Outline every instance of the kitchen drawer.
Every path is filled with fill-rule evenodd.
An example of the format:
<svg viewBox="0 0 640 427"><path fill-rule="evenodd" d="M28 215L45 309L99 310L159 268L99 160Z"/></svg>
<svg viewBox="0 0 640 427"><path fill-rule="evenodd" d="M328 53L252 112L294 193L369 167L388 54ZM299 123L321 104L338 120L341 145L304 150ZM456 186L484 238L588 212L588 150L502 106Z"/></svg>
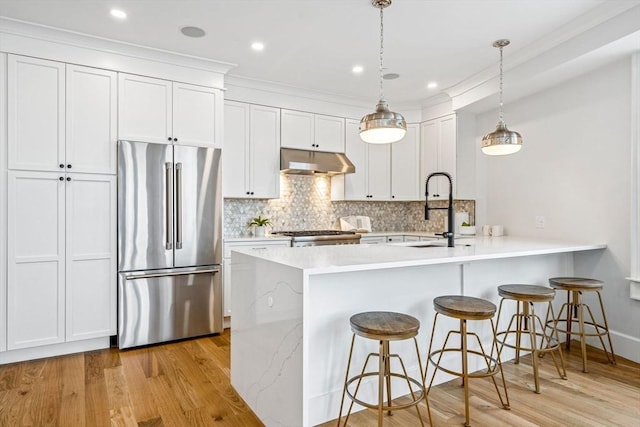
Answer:
<svg viewBox="0 0 640 427"><path fill-rule="evenodd" d="M387 243L398 243L403 242L405 241L405 237L402 235L394 235L392 236L388 236L387 239Z"/></svg>
<svg viewBox="0 0 640 427"><path fill-rule="evenodd" d="M387 236L362 236L360 242L362 244L376 244L387 243Z"/></svg>
<svg viewBox="0 0 640 427"><path fill-rule="evenodd" d="M409 235L405 235L404 238L404 242L409 242L420 241L420 237L419 236Z"/></svg>
<svg viewBox="0 0 640 427"><path fill-rule="evenodd" d="M269 247L290 247L291 245L290 241L286 240L255 240L257 241L245 242L232 242L224 244L224 251L223 258L231 258L231 251L237 248L252 248L257 249Z"/></svg>

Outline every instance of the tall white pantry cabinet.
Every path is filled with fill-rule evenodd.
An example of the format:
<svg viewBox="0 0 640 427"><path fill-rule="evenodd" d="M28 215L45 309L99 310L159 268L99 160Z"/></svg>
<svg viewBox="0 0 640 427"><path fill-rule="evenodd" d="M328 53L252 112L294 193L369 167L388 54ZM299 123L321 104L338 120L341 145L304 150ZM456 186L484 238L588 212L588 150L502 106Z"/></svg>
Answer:
<svg viewBox="0 0 640 427"><path fill-rule="evenodd" d="M109 71L14 55L7 55L7 272L6 351L108 336L116 334L116 188L117 98L117 74Z"/></svg>

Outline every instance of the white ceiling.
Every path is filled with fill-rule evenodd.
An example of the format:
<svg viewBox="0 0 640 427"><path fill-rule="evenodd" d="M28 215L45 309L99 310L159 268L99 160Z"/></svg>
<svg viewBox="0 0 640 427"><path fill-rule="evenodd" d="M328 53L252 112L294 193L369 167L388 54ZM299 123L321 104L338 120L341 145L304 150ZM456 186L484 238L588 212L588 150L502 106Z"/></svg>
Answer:
<svg viewBox="0 0 640 427"><path fill-rule="evenodd" d="M289 86L341 96L374 104L378 96L379 10L370 5L370 0L6 0L0 0L0 16L27 21L150 47L237 64L228 74L238 77L281 83ZM640 0L395 0L385 11L385 71L401 74L398 80L385 80L385 96L391 105L425 105L432 99L461 92L477 84L477 77L496 78L499 51L491 46L495 39L508 38L513 42L505 50L506 70L557 49L559 43L598 26L612 17L638 8ZM179 30L184 26L196 26L206 30L206 36L198 39L185 37ZM119 8L128 14L127 20L119 21L109 15L110 8ZM252 51L248 45L258 39L267 47L260 53ZM358 63L365 68L361 76L352 74L351 68ZM617 40L639 30L640 24L613 38ZM431 91L425 87L429 81L438 81L439 88ZM570 62L581 55L573 54L567 57ZM507 73L505 90L510 86ZM575 67L575 74L585 68ZM602 54L597 57L612 58Z"/></svg>

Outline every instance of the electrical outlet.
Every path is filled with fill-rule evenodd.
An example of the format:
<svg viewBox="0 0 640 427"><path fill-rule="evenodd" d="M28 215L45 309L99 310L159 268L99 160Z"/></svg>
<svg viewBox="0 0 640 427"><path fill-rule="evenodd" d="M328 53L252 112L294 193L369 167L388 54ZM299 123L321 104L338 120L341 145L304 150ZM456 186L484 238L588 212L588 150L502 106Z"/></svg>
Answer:
<svg viewBox="0 0 640 427"><path fill-rule="evenodd" d="M536 228L540 229L544 229L545 227L545 217L543 216L536 216L535 218L535 222Z"/></svg>

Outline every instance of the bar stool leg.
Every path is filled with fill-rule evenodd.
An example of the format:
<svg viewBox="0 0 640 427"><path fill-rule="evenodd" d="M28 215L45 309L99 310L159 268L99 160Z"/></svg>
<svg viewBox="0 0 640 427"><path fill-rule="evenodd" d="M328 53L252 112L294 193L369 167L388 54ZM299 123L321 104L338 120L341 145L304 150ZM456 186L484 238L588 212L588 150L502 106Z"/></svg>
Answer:
<svg viewBox="0 0 640 427"><path fill-rule="evenodd" d="M575 308L575 304L576 300L575 292L567 291L567 309L566 332L566 338L565 347L568 352L570 350L571 334L573 316ZM573 293L573 299L571 298Z"/></svg>
<svg viewBox="0 0 640 427"><path fill-rule="evenodd" d="M501 359L500 355L497 350L498 346L497 336L494 333L492 345L491 354L492 356L495 347L496 351L496 357L498 366L497 366L500 370L501 377L505 394L505 400L503 400L501 395L498 389L494 376L492 376L493 382L502 405L504 409L510 410L510 406L507 388L505 379L504 375L504 371L502 368ZM491 319L491 328L496 331L497 323L495 325L493 319ZM485 353L483 349L483 353Z"/></svg>
<svg viewBox="0 0 640 427"><path fill-rule="evenodd" d="M379 346L379 364L378 375L379 379L378 384L378 427L382 427L383 419L383 409L382 411L384 401L383 397L385 377L385 372L384 370L386 365L385 362L386 357L384 351L384 341L380 341Z"/></svg>
<svg viewBox="0 0 640 427"><path fill-rule="evenodd" d="M588 373L587 364L586 339L585 335L584 320L584 306L582 298L582 294L579 290L574 292L574 297L577 298L578 316L579 326L579 330L581 341L581 348L583 364L583 372Z"/></svg>
<svg viewBox="0 0 640 427"><path fill-rule="evenodd" d="M468 349L467 344L467 327L465 319L461 319L460 322L461 344L462 346L462 365L463 379L465 402L465 426L468 427L470 426L469 418L470 420L469 409L469 391L468 376L467 353Z"/></svg>
<svg viewBox="0 0 640 427"><path fill-rule="evenodd" d="M516 315L515 313L516 319L516 338L515 359L514 363L519 365L520 359L521 336L522 334L522 324L525 317L523 313L525 309L520 307L521 303L520 301L516 301ZM526 304L522 303L523 307ZM506 341L506 335L505 338Z"/></svg>
<svg viewBox="0 0 640 427"><path fill-rule="evenodd" d="M597 291L599 301L605 329L606 329L609 346L611 353L611 357L610 359L606 349L603 342L602 344L607 358L612 364L616 364L615 355L613 348L607 320L602 299L601 295L599 291Z"/></svg>
<svg viewBox="0 0 640 427"><path fill-rule="evenodd" d="M355 338L355 334L352 334L352 338L351 343L348 360L343 390L340 407L338 420L337 421L337 427L340 427L341 417L342 417L342 413L347 386L347 382L349 378L349 373L353 350ZM345 420L345 426L347 421ZM348 420L348 414L347 417Z"/></svg>
<svg viewBox="0 0 640 427"><path fill-rule="evenodd" d="M529 325L529 332L531 349L533 372L534 370L534 375L535 393L540 394L539 378L538 369L538 353L537 338L535 324L535 311L534 304L531 302L527 303L523 303L524 307L524 312L525 318L530 318Z"/></svg>
<svg viewBox="0 0 640 427"><path fill-rule="evenodd" d="M565 364L559 340L559 335L557 329L557 319L554 312L552 303L553 302L549 301L545 318L545 323L540 325L544 338L547 343L547 348L552 347L554 342L552 340L555 333L555 338L560 360L560 365L559 366L552 351L551 353L552 359L558 373L561 378L566 380L567 378ZM553 323L553 329L547 337L546 332L545 325L548 325L549 319L549 314L551 314ZM559 367L562 366L562 372ZM544 354L543 352L541 358Z"/></svg>
<svg viewBox="0 0 640 427"><path fill-rule="evenodd" d="M391 380L390 357L390 348L389 350L390 345L389 341L384 341L385 361L385 372L387 391L387 407L391 407L392 398L391 389ZM392 415L392 411L388 409L388 415Z"/></svg>

